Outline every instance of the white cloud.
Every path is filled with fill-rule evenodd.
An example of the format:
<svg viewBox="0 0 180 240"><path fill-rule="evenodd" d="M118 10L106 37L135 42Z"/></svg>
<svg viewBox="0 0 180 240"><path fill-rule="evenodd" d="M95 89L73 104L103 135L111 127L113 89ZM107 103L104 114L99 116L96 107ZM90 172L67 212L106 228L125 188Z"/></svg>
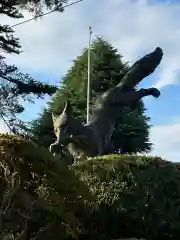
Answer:
<svg viewBox="0 0 180 240"><path fill-rule="evenodd" d="M168 160L169 161L174 161L179 162L180 160L180 124L171 124L167 125L163 125L152 127L151 131L150 138L154 145L152 150L150 154L153 155L157 156L161 156L163 158Z"/></svg>
<svg viewBox="0 0 180 240"><path fill-rule="evenodd" d="M102 35L114 45L125 58L126 60L133 61L145 53L154 50L155 47L160 46L164 49L164 58L161 65L159 78L154 84L159 87L169 84L179 82L175 74L180 71L179 63L180 61L180 32L179 28L180 16L180 3L169 4L170 1L153 4L147 0L100 0L94 3L90 0L84 0L83 2L72 6L65 9L64 13L54 13L46 16L40 20L34 21L15 27L17 36L20 38L24 52L19 56L8 56L10 62L14 62L20 66L32 72L42 72L63 74L71 64L72 60L82 52L82 48L88 44L88 24L93 26L94 35ZM20 20L13 20L0 16L1 22L13 24ZM25 18L31 17L26 13Z"/></svg>

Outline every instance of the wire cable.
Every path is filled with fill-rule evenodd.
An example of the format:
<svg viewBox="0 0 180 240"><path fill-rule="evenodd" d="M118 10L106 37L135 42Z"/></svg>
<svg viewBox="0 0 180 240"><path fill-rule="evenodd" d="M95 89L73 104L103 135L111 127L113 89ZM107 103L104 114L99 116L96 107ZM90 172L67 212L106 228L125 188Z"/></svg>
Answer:
<svg viewBox="0 0 180 240"><path fill-rule="evenodd" d="M57 11L57 9L53 9L55 10L52 10L43 14L41 14L37 16L26 20L16 24L12 25L11 28L14 28L15 27L31 21L41 17L47 15L56 11ZM62 6L62 9L66 8L73 5L83 1L84 0L79 0L74 2L73 2L64 6Z"/></svg>

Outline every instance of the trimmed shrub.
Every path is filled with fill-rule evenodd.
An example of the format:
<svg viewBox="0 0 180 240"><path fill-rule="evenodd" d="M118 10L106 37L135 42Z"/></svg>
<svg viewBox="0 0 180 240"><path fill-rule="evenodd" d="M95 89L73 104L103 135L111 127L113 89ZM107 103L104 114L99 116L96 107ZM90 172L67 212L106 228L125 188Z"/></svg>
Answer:
<svg viewBox="0 0 180 240"><path fill-rule="evenodd" d="M89 213L86 209L86 215L83 215L82 220L87 231L102 233L114 239L121 238L133 238L131 237L150 239L180 239L180 175L177 165L157 157L150 157L109 155L106 156L90 159L75 165L74 170L87 185L96 199L89 208Z"/></svg>
<svg viewBox="0 0 180 240"><path fill-rule="evenodd" d="M65 163L54 157L46 150L37 146L32 142L13 135L1 134L0 137L0 239L62 239L69 233L76 236L81 225L81 224L74 214L77 212L77 207L84 203L85 199L90 201L91 195L84 184Z"/></svg>
<svg viewBox="0 0 180 240"><path fill-rule="evenodd" d="M140 238L153 240L160 239L173 239L175 240L180 238L180 181L179 164L174 164L156 157L149 157L121 155L110 155L101 157L85 159L72 165L68 163L68 156L63 159L58 157L54 157L45 149L36 145L31 141L13 135L1 134L0 137L0 239L31 239L29 240L42 239L105 239L103 240L130 238Z"/></svg>

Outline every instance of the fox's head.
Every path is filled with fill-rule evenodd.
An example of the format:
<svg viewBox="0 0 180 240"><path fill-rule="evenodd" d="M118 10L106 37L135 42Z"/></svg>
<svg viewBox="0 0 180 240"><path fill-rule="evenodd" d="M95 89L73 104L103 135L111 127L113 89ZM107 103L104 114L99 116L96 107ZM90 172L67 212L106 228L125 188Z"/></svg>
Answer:
<svg viewBox="0 0 180 240"><path fill-rule="evenodd" d="M73 110L71 105L69 101L68 100L65 104L65 106L61 114L60 115L56 115L52 113L52 117L54 129L54 132L57 138L57 140L58 142L63 144L65 142L72 136L76 136L80 134L84 131L84 127L79 121L74 118L73 117Z"/></svg>
<svg viewBox="0 0 180 240"><path fill-rule="evenodd" d="M64 110L63 111L60 115L56 115L53 113L52 112L52 117L54 129L54 132L57 138L62 140L69 136L69 126L71 125L72 113L72 109L70 103L67 101L65 104Z"/></svg>

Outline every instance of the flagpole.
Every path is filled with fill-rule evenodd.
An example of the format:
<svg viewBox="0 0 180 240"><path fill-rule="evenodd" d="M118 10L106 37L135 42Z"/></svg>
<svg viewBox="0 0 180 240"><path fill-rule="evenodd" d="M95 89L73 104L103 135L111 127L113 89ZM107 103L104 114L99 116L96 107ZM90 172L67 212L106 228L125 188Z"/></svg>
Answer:
<svg viewBox="0 0 180 240"><path fill-rule="evenodd" d="M90 87L91 75L90 77L91 72L91 68L90 64L91 66L90 60L91 62L90 56L91 58L91 42L92 28L93 27L89 26L89 39L88 54L88 75L87 90L87 123L89 122L90 110Z"/></svg>

